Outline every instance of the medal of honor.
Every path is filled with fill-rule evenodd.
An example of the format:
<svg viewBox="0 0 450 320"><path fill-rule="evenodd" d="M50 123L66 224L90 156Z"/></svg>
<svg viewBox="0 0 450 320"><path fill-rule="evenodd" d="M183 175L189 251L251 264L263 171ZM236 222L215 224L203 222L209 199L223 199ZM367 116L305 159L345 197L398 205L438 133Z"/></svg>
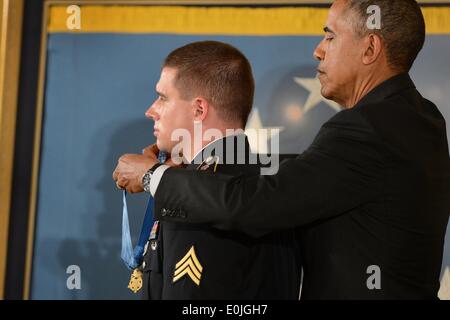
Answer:
<svg viewBox="0 0 450 320"><path fill-rule="evenodd" d="M134 248L132 244L129 224L127 203L126 200L126 190L123 190L123 197L122 222L122 239L121 258L129 270L133 270L129 281L128 288L136 294L143 286L143 270L145 267L144 255L148 249L148 242L150 234L152 233L151 237L157 238L158 226L158 221L154 221L153 214L153 210L154 200L152 196L149 197L138 243ZM166 155L161 151L158 156L158 159L162 164L165 160ZM151 230L150 228L153 223L153 227Z"/></svg>
<svg viewBox="0 0 450 320"><path fill-rule="evenodd" d="M143 280L142 279L142 271L137 268L135 269L134 269L131 275L129 283L128 288L135 293L137 293L142 287Z"/></svg>

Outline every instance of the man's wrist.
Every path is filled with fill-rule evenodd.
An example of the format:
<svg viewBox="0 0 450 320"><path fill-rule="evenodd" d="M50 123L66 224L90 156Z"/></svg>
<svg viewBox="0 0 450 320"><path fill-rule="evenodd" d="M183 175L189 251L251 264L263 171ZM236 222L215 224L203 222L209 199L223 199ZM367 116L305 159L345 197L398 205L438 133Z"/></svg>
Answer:
<svg viewBox="0 0 450 320"><path fill-rule="evenodd" d="M162 165L162 164L158 162L154 165L142 176L141 183L143 188L145 192L149 192L150 194L150 184L152 177L152 176L156 169Z"/></svg>

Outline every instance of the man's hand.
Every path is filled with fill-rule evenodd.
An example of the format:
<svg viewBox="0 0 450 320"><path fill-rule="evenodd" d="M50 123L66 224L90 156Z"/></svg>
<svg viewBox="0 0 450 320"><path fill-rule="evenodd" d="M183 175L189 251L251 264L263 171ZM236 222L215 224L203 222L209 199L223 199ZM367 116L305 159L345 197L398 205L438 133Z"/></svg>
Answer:
<svg viewBox="0 0 450 320"><path fill-rule="evenodd" d="M143 155L154 159L157 159L159 154L159 150L156 144L152 144L143 149ZM183 167L183 163L179 163L179 162L183 160L181 158L179 159L178 163L175 163L171 157L171 153L166 153L166 160L163 164L172 167Z"/></svg>
<svg viewBox="0 0 450 320"><path fill-rule="evenodd" d="M116 183L117 187L124 189L131 193L137 193L143 191L142 180L143 175L152 167L158 162L158 160L155 153L147 152L143 155L135 154L126 154L120 157L117 165L113 174L113 179Z"/></svg>
<svg viewBox="0 0 450 320"><path fill-rule="evenodd" d="M148 146L142 150L143 155L150 158L156 159L158 158L159 150L156 144L153 144Z"/></svg>

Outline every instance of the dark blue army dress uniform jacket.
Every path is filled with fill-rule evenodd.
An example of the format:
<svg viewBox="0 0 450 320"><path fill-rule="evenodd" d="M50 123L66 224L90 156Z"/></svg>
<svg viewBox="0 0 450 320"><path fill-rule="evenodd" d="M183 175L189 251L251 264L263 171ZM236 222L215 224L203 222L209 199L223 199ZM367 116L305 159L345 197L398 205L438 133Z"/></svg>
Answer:
<svg viewBox="0 0 450 320"><path fill-rule="evenodd" d="M290 229L268 234L262 237L253 237L240 232L215 229L205 225L193 224L189 225L173 222L160 222L154 235L150 241L144 257L144 299L298 299L301 269L298 258L298 250L294 231ZM250 147L245 137L245 164L236 164L236 158L234 164L223 164L226 154L226 140L234 138L237 145L237 136L230 136L210 144L207 149L212 151L208 155L216 153L214 149L221 142L220 148L224 151L221 155L208 158L204 149L200 155L204 161L195 161L183 170L200 170L213 176L219 173L227 176L256 175L260 173L260 166L256 164L249 164ZM166 212L167 216L174 212Z"/></svg>

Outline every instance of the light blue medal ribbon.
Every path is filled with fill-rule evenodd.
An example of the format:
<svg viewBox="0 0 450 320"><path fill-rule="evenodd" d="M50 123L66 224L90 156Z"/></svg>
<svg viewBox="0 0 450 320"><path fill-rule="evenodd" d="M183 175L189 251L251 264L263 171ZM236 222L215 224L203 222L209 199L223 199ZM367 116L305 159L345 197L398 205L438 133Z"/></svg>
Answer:
<svg viewBox="0 0 450 320"><path fill-rule="evenodd" d="M131 270L134 270L142 264L143 258L144 249L146 242L149 237L151 229L153 222L153 206L154 200L152 196L150 196L148 202L146 211L138 243L133 249L131 238L126 197L127 192L124 189L123 194L123 205L122 228L122 242L121 257L126 266Z"/></svg>
<svg viewBox="0 0 450 320"><path fill-rule="evenodd" d="M150 194L149 198L138 243L133 249L131 238L129 223L127 203L126 198L127 193L125 189L123 192L123 204L122 227L122 239L121 258L129 270L133 270L140 266L143 260L144 247L150 235L151 227L154 222L153 211L154 199ZM166 159L166 155L160 151L158 158L161 163L164 163Z"/></svg>

